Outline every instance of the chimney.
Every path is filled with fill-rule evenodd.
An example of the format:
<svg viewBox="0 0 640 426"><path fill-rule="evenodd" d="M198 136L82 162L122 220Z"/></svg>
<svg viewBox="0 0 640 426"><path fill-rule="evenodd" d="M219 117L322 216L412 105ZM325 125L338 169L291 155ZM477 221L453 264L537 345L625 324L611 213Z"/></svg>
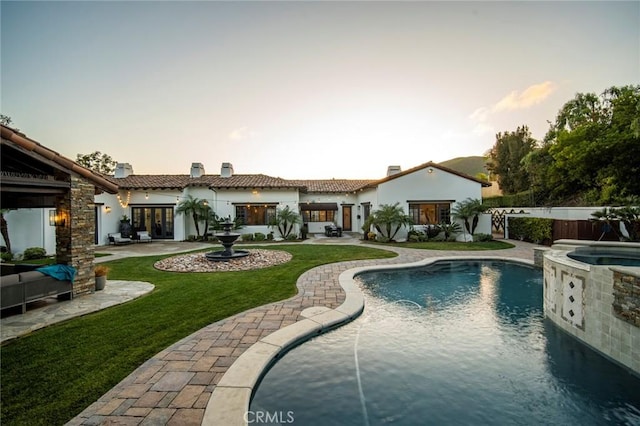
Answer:
<svg viewBox="0 0 640 426"><path fill-rule="evenodd" d="M125 178L128 176L133 174L133 170L131 165L128 163L117 163L116 168L114 174L114 178Z"/></svg>
<svg viewBox="0 0 640 426"><path fill-rule="evenodd" d="M390 165L392 166L388 166L387 173L387 177L397 174L401 172L401 166L397 165Z"/></svg>
<svg viewBox="0 0 640 426"><path fill-rule="evenodd" d="M222 163L220 176L224 178L228 178L232 176L233 174L233 167L231 163L225 163Z"/></svg>
<svg viewBox="0 0 640 426"><path fill-rule="evenodd" d="M202 163L192 163L190 173L190 177L193 178L198 178L202 177L205 173L204 167Z"/></svg>

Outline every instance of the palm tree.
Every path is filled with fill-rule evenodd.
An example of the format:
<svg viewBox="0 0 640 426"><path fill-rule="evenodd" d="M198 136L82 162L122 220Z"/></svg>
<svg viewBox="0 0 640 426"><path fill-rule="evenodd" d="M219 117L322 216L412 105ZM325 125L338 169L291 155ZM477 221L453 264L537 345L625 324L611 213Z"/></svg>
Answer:
<svg viewBox="0 0 640 426"><path fill-rule="evenodd" d="M378 232L385 238L392 241L400 229L404 226L411 226L413 223L412 217L404 213L403 208L399 206L399 201L393 205L382 205L380 209L372 212L373 220L373 224Z"/></svg>
<svg viewBox="0 0 640 426"><path fill-rule="evenodd" d="M210 228L215 230L220 220L217 214L213 210L210 206L203 201L200 204L200 210L198 214L199 218L204 221L204 231L203 240L207 240L207 234Z"/></svg>
<svg viewBox="0 0 640 426"><path fill-rule="evenodd" d="M476 229L479 221L479 215L489 209L489 207L482 204L481 200L468 198L467 199L457 204L454 208L452 212L453 217L464 221L464 228L472 237ZM470 225L469 219L473 219Z"/></svg>
<svg viewBox="0 0 640 426"><path fill-rule="evenodd" d="M438 225L441 231L444 233L445 241L448 241L454 236L460 232L462 228L459 223L455 222L453 222L448 224L446 223L442 223Z"/></svg>
<svg viewBox="0 0 640 426"><path fill-rule="evenodd" d="M284 209L278 209L274 218L270 225L271 226L275 226L278 230L283 238L286 239L290 235L293 230L295 225L301 223L300 215L295 212L288 207L287 205Z"/></svg>
<svg viewBox="0 0 640 426"><path fill-rule="evenodd" d="M632 241L636 241L640 240L640 208L638 207L627 206L617 209L612 209L612 213L613 213L623 222L626 229L629 235L629 239Z"/></svg>
<svg viewBox="0 0 640 426"><path fill-rule="evenodd" d="M196 229L197 237L200 238L200 234L199 223L200 218L199 216L202 210L203 201L190 195L184 200L179 203L176 209L176 213L179 214L191 215L193 219Z"/></svg>

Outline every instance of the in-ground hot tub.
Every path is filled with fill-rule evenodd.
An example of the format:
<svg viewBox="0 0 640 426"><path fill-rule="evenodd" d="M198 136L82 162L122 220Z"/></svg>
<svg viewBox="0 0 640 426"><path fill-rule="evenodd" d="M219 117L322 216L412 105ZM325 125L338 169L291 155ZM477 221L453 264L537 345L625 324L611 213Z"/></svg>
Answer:
<svg viewBox="0 0 640 426"><path fill-rule="evenodd" d="M545 315L564 330L609 358L626 367L636 374L640 376L640 243L602 242L575 240L557 240L549 251L544 252L544 277L543 286Z"/></svg>
<svg viewBox="0 0 640 426"><path fill-rule="evenodd" d="M604 246L588 246L578 247L571 252L567 253L568 257L577 261L593 265L610 265L631 266L640 267L640 248L632 247L620 247L619 245L613 246L608 245Z"/></svg>

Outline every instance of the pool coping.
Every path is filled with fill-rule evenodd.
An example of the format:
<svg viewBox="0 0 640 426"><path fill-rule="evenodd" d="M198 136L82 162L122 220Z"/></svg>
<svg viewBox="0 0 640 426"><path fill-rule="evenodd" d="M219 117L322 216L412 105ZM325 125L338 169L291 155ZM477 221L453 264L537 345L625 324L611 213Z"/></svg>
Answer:
<svg viewBox="0 0 640 426"><path fill-rule="evenodd" d="M268 370L274 361L291 349L313 337L334 329L354 320L363 312L365 307L364 295L354 278L360 273L372 271L416 268L443 261L463 260L482 261L503 261L536 267L533 261L516 257L494 256L462 256L458 255L427 258L415 262L396 264L374 265L356 267L341 272L338 277L339 285L345 293L345 301L335 309L319 306L306 308L301 314L304 319L282 328L264 337L245 350L227 370L213 391L207 404L201 425L210 425L243 426L248 424L248 416L252 394L262 377Z"/></svg>

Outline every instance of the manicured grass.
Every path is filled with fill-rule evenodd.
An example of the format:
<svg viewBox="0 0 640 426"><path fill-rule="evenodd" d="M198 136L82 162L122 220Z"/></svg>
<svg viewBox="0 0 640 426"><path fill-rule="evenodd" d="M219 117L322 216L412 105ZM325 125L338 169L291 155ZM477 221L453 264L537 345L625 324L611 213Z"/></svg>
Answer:
<svg viewBox="0 0 640 426"><path fill-rule="evenodd" d="M285 264L254 271L205 273L175 273L158 271L153 268L154 262L166 256L155 256L123 259L106 263L111 268L109 279L139 280L153 283L157 287L151 294L131 302L47 328L9 343L1 348L1 415L2 425L52 425L63 424L78 414L119 382L142 363L163 349L207 325L251 308L290 297L296 294L295 280L305 271L322 264L350 260L394 257L393 253L357 246L283 245L270 247L292 253L293 259Z"/></svg>
<svg viewBox="0 0 640 426"><path fill-rule="evenodd" d="M417 249L434 250L470 251L491 250L498 250L507 249L515 247L514 245L503 241L475 242L466 243L462 242L428 241L430 242L413 242L391 243L385 243L380 245L390 245L400 247Z"/></svg>

